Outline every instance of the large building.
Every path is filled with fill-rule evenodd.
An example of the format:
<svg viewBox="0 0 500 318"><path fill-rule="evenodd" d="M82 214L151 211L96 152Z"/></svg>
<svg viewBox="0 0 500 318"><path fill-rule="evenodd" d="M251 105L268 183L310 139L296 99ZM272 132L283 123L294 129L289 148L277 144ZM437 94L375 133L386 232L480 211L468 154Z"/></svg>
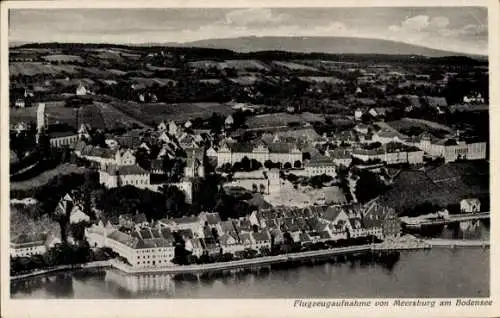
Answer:
<svg viewBox="0 0 500 318"><path fill-rule="evenodd" d="M401 234L401 226L399 218L394 209L384 206L373 200L365 205L362 210L362 221L365 228L369 228L382 229L382 233L384 238L391 237L399 237Z"/></svg>
<svg viewBox="0 0 500 318"><path fill-rule="evenodd" d="M486 159L487 150L487 146L486 142L468 142L458 137L452 138L437 139L429 134L423 134L409 143L421 149L433 157L443 158L447 162L452 162L458 160L473 160Z"/></svg>
<svg viewBox="0 0 500 318"><path fill-rule="evenodd" d="M10 246L10 257L30 257L34 255L41 255L45 254L48 250L56 244L61 242L58 238L50 233L39 233L35 235L27 235L23 234L11 239Z"/></svg>
<svg viewBox="0 0 500 318"><path fill-rule="evenodd" d="M105 226L100 221L99 224L85 229L85 235L90 245L97 247L106 247L111 249L125 259L130 266L138 268L159 267L172 265L172 260L175 255L174 239L172 235L169 231L155 231L147 230L148 234L147 238L139 231L135 231L129 234L119 231L109 224Z"/></svg>
<svg viewBox="0 0 500 318"><path fill-rule="evenodd" d="M227 163L232 165L237 162L239 162L245 157L251 160L254 159L263 164L268 160L284 164L289 163L292 167L296 161L302 162L302 153L295 143L270 143L266 144L262 140L254 143L244 143L223 141L220 146L217 152L217 166L220 167Z"/></svg>
<svg viewBox="0 0 500 318"><path fill-rule="evenodd" d="M150 172L142 168L137 165L119 165L109 164L99 171L99 179L101 184L108 188L113 188L123 186L130 185L134 186L138 188L146 189L150 188Z"/></svg>
<svg viewBox="0 0 500 318"><path fill-rule="evenodd" d="M408 146L404 144L396 142L390 142L373 149L368 149L358 148L353 150L352 156L365 162L369 161L378 160L387 164L419 164L423 163L423 158L424 152L418 148L413 146Z"/></svg>

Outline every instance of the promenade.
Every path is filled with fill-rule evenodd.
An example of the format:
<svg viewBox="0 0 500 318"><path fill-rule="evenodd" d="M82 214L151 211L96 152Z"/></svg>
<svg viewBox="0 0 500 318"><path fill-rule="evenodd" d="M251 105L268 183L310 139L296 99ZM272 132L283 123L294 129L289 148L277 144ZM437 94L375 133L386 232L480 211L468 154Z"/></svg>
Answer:
<svg viewBox="0 0 500 318"><path fill-rule="evenodd" d="M373 246L368 244L369 245L364 245L341 248L293 253L281 255L259 257L252 259L248 259L226 262L222 262L209 264L183 265L175 265L162 267L140 268L134 268L121 262L114 260L110 262L112 266L122 271L130 274L151 273L165 273L169 274L192 273L198 273L217 270L226 270L274 264L311 258L313 257L328 256L343 254L350 254L371 251Z"/></svg>
<svg viewBox="0 0 500 318"><path fill-rule="evenodd" d="M446 239L434 238L436 239L431 239L425 240L425 242L434 247L489 247L490 245L490 241L488 240L466 240L450 239Z"/></svg>
<svg viewBox="0 0 500 318"><path fill-rule="evenodd" d="M431 219L421 218L423 219L413 218L401 218L402 223L406 226L410 228L419 228L423 226L436 225L443 225L458 222L475 221L473 220L490 219L490 212L481 212L479 213L462 214L456 215L451 215L447 218Z"/></svg>
<svg viewBox="0 0 500 318"><path fill-rule="evenodd" d="M72 270L79 269L102 268L111 266L110 261L96 261L82 264L78 264L62 265L49 268L41 270L37 270L24 274L13 276L10 277L10 280L16 280L23 279L36 276L62 271Z"/></svg>

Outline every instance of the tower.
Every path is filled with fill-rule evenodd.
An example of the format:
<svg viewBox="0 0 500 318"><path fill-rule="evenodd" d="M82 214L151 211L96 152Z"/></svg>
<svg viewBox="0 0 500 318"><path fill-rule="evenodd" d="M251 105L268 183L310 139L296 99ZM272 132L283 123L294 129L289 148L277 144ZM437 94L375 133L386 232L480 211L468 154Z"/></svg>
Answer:
<svg viewBox="0 0 500 318"><path fill-rule="evenodd" d="M37 132L39 133L47 127L47 117L45 111L45 105L44 103L40 103L38 104L37 115Z"/></svg>

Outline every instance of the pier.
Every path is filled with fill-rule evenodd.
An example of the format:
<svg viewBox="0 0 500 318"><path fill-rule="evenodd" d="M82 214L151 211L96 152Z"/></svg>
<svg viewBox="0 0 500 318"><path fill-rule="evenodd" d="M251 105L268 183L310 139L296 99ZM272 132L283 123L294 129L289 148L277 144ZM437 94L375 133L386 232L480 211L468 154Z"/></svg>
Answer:
<svg viewBox="0 0 500 318"><path fill-rule="evenodd" d="M459 222L476 221L474 220L489 219L490 217L490 212L481 212L479 213L471 213L467 214L451 215L445 218L427 219L421 218L423 219L414 219L410 221L403 219L401 221L406 227L411 228L419 228L423 226L442 225Z"/></svg>
<svg viewBox="0 0 500 318"><path fill-rule="evenodd" d="M488 240L467 240L447 239L441 239L437 238L433 239L429 239L424 241L433 247L483 247L485 248L490 246L490 241Z"/></svg>

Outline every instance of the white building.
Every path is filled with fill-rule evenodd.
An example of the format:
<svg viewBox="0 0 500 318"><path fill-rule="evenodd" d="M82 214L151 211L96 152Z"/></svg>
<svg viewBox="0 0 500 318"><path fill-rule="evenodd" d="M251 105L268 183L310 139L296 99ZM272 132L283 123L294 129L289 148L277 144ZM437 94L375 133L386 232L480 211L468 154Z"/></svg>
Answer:
<svg viewBox="0 0 500 318"><path fill-rule="evenodd" d="M41 233L34 235L27 235L23 234L11 239L10 246L10 257L29 257L35 255L43 255L51 248L56 244L61 243L60 239L54 235L50 233Z"/></svg>
<svg viewBox="0 0 500 318"><path fill-rule="evenodd" d="M123 186L130 185L134 186L138 188L146 189L150 188L150 172L142 168L137 165L120 165L120 166L109 164L99 171L99 182L108 188L113 188Z"/></svg>
<svg viewBox="0 0 500 318"><path fill-rule="evenodd" d="M246 157L250 160L254 159L263 164L268 160L284 164L289 163L292 167L296 161L302 161L302 152L300 151L295 143L265 143L261 141L255 143L248 143L222 142L217 152L217 166L220 167L227 163L234 165L234 163L239 162Z"/></svg>
<svg viewBox="0 0 500 318"><path fill-rule="evenodd" d="M80 96L87 95L88 91L86 87L82 84L80 83L78 87L76 88L76 92L75 92L77 96Z"/></svg>
<svg viewBox="0 0 500 318"><path fill-rule="evenodd" d="M481 211L480 208L481 205L479 200L475 198L471 198L469 199L462 199L460 202L460 209L462 213L477 213Z"/></svg>
<svg viewBox="0 0 500 318"><path fill-rule="evenodd" d="M107 247L119 254L122 258L126 259L130 266L137 268L150 268L166 266L172 266L172 260L175 256L175 249L174 242L171 237L165 237L144 239L121 232L108 226L104 227L101 223L85 229L85 234L88 241L91 246L103 247Z"/></svg>

